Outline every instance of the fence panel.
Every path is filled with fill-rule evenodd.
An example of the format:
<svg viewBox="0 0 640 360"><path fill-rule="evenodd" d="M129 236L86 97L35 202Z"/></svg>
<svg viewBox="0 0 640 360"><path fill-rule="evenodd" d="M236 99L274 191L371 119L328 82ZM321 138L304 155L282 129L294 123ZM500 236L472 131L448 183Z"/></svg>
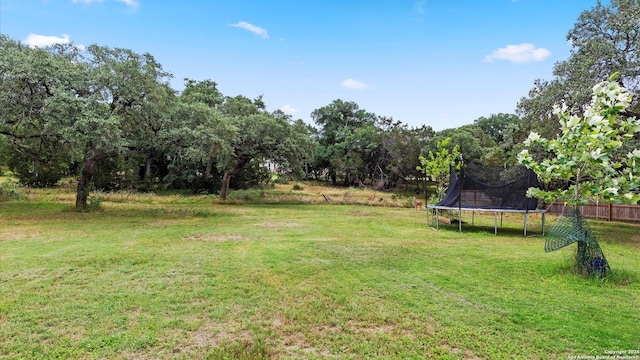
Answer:
<svg viewBox="0 0 640 360"><path fill-rule="evenodd" d="M640 206L636 205L627 205L611 204L590 202L589 204L579 206L579 209L584 217L601 219L609 221L631 221L640 222ZM561 202L555 202L548 208L547 212L553 214L561 214L565 205Z"/></svg>

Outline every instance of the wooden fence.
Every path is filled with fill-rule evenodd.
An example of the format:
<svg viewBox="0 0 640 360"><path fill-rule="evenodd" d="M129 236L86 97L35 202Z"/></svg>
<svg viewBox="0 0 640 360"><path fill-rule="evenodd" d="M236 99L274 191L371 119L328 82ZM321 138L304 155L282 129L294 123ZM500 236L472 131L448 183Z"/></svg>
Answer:
<svg viewBox="0 0 640 360"><path fill-rule="evenodd" d="M631 221L640 222L640 205L623 205L591 202L589 204L578 206L583 216L587 218L594 218L603 219L609 221ZM547 213L556 214L561 214L565 205L561 202L556 202L547 209Z"/></svg>

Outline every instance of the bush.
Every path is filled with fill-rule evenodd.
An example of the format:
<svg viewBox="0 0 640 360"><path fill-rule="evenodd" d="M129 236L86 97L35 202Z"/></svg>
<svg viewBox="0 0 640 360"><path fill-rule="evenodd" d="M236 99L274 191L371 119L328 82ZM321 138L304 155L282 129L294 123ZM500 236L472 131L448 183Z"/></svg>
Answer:
<svg viewBox="0 0 640 360"><path fill-rule="evenodd" d="M239 200L251 202L257 202L261 201L265 194L265 192L261 190L239 190L235 191L230 191L226 199L231 200Z"/></svg>
<svg viewBox="0 0 640 360"><path fill-rule="evenodd" d="M20 198L21 194L18 187L17 186L14 182L7 181L5 182L0 183L0 200L15 200Z"/></svg>
<svg viewBox="0 0 640 360"><path fill-rule="evenodd" d="M288 179L284 177L274 174L273 176L272 174L272 180L274 182L272 183L285 185L289 183Z"/></svg>
<svg viewBox="0 0 640 360"><path fill-rule="evenodd" d="M292 190L299 191L304 190L304 188L299 184L295 184L292 188Z"/></svg>

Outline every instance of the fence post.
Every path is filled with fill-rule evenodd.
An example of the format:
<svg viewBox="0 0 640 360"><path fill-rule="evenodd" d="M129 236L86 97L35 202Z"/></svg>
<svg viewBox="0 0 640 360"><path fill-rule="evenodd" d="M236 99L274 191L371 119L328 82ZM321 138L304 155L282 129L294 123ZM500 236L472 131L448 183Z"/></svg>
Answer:
<svg viewBox="0 0 640 360"><path fill-rule="evenodd" d="M612 203L609 203L608 206L608 221L612 221Z"/></svg>

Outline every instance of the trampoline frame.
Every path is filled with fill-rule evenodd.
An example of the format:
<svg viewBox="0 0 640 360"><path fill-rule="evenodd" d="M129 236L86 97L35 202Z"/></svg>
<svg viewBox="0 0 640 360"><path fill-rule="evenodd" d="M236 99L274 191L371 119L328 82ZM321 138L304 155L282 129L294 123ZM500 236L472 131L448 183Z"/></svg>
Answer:
<svg viewBox="0 0 640 360"><path fill-rule="evenodd" d="M475 212L494 212L494 234L497 235L497 214L501 213L501 227L502 225L502 217L503 213L524 213L524 236L527 236L527 222L529 213L537 213L542 214L542 234L544 237L545 231L545 218L546 210L542 209L528 210L489 208L475 208L457 207L433 205L427 205L426 210L427 216L426 214L427 227L429 223L429 209L435 209L436 223L436 229L439 229L439 210L452 210L459 211L459 217L458 222L459 228L459 232L462 233L462 211L472 211L472 224L473 226Z"/></svg>

